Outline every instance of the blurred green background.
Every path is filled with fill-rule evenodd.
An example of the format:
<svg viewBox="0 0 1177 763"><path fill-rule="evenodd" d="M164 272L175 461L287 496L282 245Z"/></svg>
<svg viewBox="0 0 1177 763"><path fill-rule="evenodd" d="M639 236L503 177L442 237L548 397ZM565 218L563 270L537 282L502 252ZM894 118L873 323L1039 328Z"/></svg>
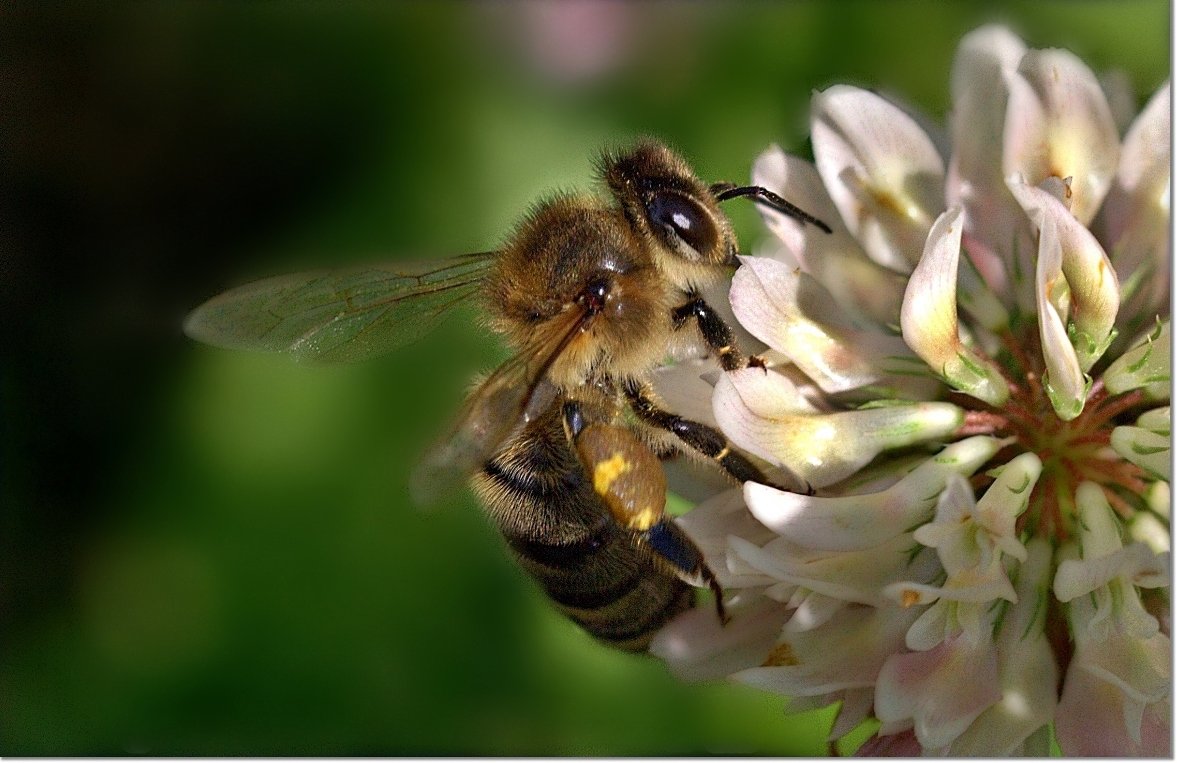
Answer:
<svg viewBox="0 0 1177 763"><path fill-rule="evenodd" d="M628 4L271 2L4 3L1 7L0 350L1 585L0 753L11 755L822 754L829 713L784 717L783 700L728 685L682 686L655 660L608 652L556 615L510 562L469 496L425 512L406 500L408 468L457 405L469 377L503 355L465 314L419 345L362 366L320 369L195 346L178 331L184 312L219 290L259 275L374 258L438 256L493 247L538 194L591 183L591 157L601 146L652 133L680 147L706 179L744 179L755 154L771 141L804 153L808 93L839 81L898 93L942 120L950 59L959 36L983 21L1006 20L1035 47L1070 46L1098 71L1121 68L1143 101L1169 73L1169 4L1160 2L937 2L657 3ZM732 213L746 243L758 236L754 211L736 206Z"/></svg>

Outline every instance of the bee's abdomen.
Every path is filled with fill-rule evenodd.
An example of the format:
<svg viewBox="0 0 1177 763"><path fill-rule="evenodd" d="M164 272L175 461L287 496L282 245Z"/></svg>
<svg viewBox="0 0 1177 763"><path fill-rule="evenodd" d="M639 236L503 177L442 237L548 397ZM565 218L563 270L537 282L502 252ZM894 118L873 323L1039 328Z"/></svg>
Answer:
<svg viewBox="0 0 1177 763"><path fill-rule="evenodd" d="M645 649L654 633L671 618L693 604L694 590L676 578L668 575L635 552L628 539L616 532L608 532L609 538L591 536L582 542L564 545L507 536L508 543L516 554L522 567L542 585L546 593L565 614L595 636L619 648L638 651Z"/></svg>
<svg viewBox="0 0 1177 763"><path fill-rule="evenodd" d="M675 615L693 605L695 591L636 549L628 532L615 523L585 477L576 457L569 449L560 423L541 420L492 458L475 478L475 487L523 569L533 576L560 609L594 636L620 649L643 651L656 631Z"/></svg>

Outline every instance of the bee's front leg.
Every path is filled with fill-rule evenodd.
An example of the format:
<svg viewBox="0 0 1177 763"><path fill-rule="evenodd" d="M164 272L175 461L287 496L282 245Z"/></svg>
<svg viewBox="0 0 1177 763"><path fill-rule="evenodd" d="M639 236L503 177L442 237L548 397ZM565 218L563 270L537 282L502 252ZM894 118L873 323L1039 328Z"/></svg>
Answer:
<svg viewBox="0 0 1177 763"><path fill-rule="evenodd" d="M673 311L673 324L676 330L685 325L688 320L694 318L703 339L710 349L716 353L724 371L732 371L744 367L747 362L736 346L734 333L723 318L697 293L692 292L688 295L688 301Z"/></svg>
<svg viewBox="0 0 1177 763"><path fill-rule="evenodd" d="M722 589L698 548L664 511L667 485L661 463L653 451L628 428L611 424L589 422L580 403L567 400L563 408L564 424L569 440L594 488L616 522L631 532L635 545L646 550L660 566L690 585L710 588L715 596L716 608L721 621L726 622Z"/></svg>

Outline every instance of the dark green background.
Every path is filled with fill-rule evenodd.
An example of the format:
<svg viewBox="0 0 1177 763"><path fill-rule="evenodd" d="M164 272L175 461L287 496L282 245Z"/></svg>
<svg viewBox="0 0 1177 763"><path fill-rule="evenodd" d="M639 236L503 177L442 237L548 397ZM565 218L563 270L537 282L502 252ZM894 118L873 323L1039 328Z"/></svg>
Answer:
<svg viewBox="0 0 1177 763"><path fill-rule="evenodd" d="M1041 2L1023 5L905 2L646 4L632 8L632 47L599 78L563 83L538 71L525 50L520 6L431 3L7 3L0 7L0 157L0 394L1 403L0 754L821 754L830 713L784 718L781 699L726 685L681 686L654 660L607 652L557 616L509 562L468 496L426 513L406 501L407 469L454 409L471 374L501 358L501 350L464 316L421 344L362 366L306 370L284 361L195 347L178 332L183 313L213 293L254 276L373 257L433 256L494 247L527 203L548 189L586 184L594 150L645 133L681 147L706 179L746 179L752 157L771 141L805 152L807 99L811 90L846 81L898 93L942 119L952 52L960 35L984 20L1007 19L1034 46L1070 46L1098 70L1123 67L1143 100L1168 74L1167 2ZM746 242L758 235L753 212L742 206L732 212Z"/></svg>

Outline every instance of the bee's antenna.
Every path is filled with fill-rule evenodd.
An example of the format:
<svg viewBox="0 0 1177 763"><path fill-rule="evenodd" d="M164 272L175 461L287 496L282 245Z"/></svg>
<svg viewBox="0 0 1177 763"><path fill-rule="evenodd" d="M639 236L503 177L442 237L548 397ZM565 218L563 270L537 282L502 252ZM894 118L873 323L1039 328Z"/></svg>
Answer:
<svg viewBox="0 0 1177 763"><path fill-rule="evenodd" d="M712 185L710 190L717 200L721 202L740 197L752 197L754 201L805 223L810 223L828 234L832 233L831 228L820 219L810 214L773 192L761 186L736 186L730 183L725 182Z"/></svg>

